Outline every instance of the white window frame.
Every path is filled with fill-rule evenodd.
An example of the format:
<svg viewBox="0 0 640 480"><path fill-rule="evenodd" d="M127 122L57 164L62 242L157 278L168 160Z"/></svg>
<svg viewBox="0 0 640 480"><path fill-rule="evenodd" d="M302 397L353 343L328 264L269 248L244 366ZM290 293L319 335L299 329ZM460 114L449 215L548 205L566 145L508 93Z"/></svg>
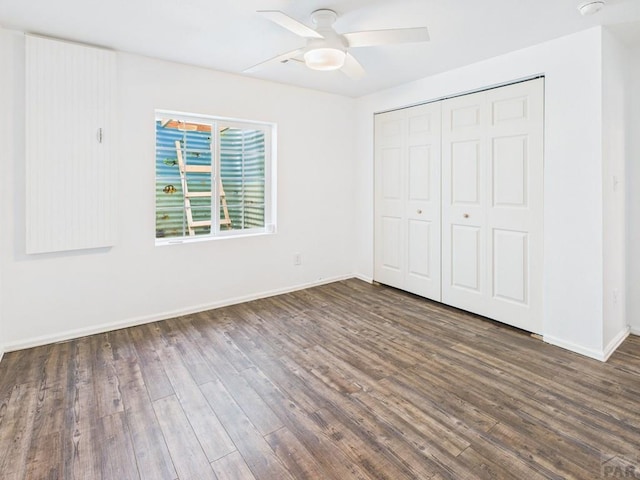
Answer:
<svg viewBox="0 0 640 480"><path fill-rule="evenodd" d="M154 238L156 246L187 243L270 234L276 233L276 189L277 127L276 123L191 113L160 109L156 109L154 123L159 120L169 118L187 123L195 123L210 124L212 128L211 136L212 162L211 193L212 191L211 208L212 223L210 233L192 236L186 235L182 236ZM220 230L220 196L218 192L218 178L220 170L220 154L219 129L220 125L231 128L244 128L264 131L265 145L265 156L264 227L251 228L235 230ZM154 128L154 186L156 181L155 160L157 156L157 140ZM157 201L154 195L154 212L157 207Z"/></svg>

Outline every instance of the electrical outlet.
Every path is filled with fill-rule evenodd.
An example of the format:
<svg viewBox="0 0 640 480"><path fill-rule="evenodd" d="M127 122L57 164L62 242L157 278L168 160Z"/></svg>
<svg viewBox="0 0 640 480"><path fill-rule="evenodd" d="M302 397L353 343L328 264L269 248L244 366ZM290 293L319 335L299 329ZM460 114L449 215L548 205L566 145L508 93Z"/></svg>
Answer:
<svg viewBox="0 0 640 480"><path fill-rule="evenodd" d="M300 253L295 253L293 257L293 262L294 266L299 266L302 264L302 260L301 255Z"/></svg>

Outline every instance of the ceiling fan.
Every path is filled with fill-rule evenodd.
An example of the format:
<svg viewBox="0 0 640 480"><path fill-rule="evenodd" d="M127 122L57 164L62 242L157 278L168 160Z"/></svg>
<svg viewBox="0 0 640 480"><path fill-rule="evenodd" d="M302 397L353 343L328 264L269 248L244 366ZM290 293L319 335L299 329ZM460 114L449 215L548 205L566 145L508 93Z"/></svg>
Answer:
<svg viewBox="0 0 640 480"><path fill-rule="evenodd" d="M264 17L284 28L308 40L305 46L279 55L246 69L244 73L250 73L270 64L287 62L293 60L304 62L309 69L328 71L339 69L348 76L355 79L362 77L365 73L364 68L348 50L352 48L415 42L424 42L429 40L428 28L424 27L380 30L355 32L339 34L334 30L333 25L338 17L335 11L325 9L321 9L313 12L311 16L315 29L311 28L280 11L257 11Z"/></svg>

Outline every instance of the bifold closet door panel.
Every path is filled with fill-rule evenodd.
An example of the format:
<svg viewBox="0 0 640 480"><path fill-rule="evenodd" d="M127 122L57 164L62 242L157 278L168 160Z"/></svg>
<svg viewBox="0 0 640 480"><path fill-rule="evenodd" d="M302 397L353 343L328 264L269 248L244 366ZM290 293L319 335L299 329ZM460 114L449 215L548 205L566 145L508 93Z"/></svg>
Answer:
<svg viewBox="0 0 640 480"><path fill-rule="evenodd" d="M114 244L116 232L115 211L115 193L117 189L116 160L112 158L115 132L114 119L115 52L36 36L26 35L26 253L40 253L110 246Z"/></svg>
<svg viewBox="0 0 640 480"><path fill-rule="evenodd" d="M487 91L487 104L490 110L491 120L488 136L489 159L490 201L487 218L490 247L487 252L493 317L499 320L508 318L510 325L536 333L542 333L543 240L544 136L544 79L538 79L493 90Z"/></svg>
<svg viewBox="0 0 640 480"><path fill-rule="evenodd" d="M443 101L442 169L443 179L442 202L442 302L536 333L542 333L543 193L543 79L538 79Z"/></svg>
<svg viewBox="0 0 640 480"><path fill-rule="evenodd" d="M443 121L442 136L442 301L468 311L484 311L487 287L485 274L486 268L486 235L485 214L487 202L487 190L485 186L487 175L486 131L484 93L478 93L454 98L443 102L442 117Z"/></svg>
<svg viewBox="0 0 640 480"><path fill-rule="evenodd" d="M439 102L376 115L375 124L375 252L374 277L376 281L436 300L440 299L440 132L441 111Z"/></svg>
<svg viewBox="0 0 640 480"><path fill-rule="evenodd" d="M406 242L404 197L405 157L404 133L406 121L405 113L401 110L375 116L375 229L375 253L374 277L376 281L399 288L404 288L404 277L405 253L403 246Z"/></svg>
<svg viewBox="0 0 640 480"><path fill-rule="evenodd" d="M407 109L407 172L406 187L407 249L405 289L410 292L440 301L440 247L441 235L440 222L440 175L441 107L439 103L433 103Z"/></svg>

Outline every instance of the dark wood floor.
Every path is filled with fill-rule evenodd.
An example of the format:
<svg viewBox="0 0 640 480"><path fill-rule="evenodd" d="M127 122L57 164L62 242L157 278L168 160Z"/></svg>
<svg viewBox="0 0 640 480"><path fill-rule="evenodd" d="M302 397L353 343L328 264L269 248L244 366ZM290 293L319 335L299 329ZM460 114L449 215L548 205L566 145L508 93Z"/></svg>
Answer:
<svg viewBox="0 0 640 480"><path fill-rule="evenodd" d="M24 479L225 479L449 479L640 478L640 337L629 337L606 365L543 343L519 331L385 287L352 280L171 320L7 354L0 364L0 476L3 480Z"/></svg>

